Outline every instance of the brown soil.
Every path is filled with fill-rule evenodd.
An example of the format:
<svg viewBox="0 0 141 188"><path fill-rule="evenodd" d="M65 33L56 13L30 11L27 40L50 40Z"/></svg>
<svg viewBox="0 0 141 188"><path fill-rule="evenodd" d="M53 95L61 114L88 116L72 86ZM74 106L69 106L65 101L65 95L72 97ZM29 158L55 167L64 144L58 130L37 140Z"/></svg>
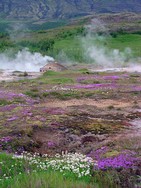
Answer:
<svg viewBox="0 0 141 188"><path fill-rule="evenodd" d="M56 100L52 100L45 102L47 103L42 104L43 106L50 107L57 107L64 108L72 106L79 106L84 105L95 106L99 108L105 108L111 106L117 107L118 108L122 108L129 107L133 106L133 103L132 102L128 102L127 100L127 102L120 100L117 101L109 99L103 100L86 99L73 99L65 101L59 100L54 99ZM141 104L141 101L138 101L138 104Z"/></svg>

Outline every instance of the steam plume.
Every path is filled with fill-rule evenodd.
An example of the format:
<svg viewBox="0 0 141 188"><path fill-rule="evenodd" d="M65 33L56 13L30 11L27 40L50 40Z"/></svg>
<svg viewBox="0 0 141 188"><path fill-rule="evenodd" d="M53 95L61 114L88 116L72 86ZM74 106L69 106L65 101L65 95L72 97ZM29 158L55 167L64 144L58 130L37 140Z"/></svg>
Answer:
<svg viewBox="0 0 141 188"><path fill-rule="evenodd" d="M51 57L47 56L43 56L39 53L32 53L27 49L23 49L23 50L18 52L14 57L9 57L6 53L2 54L0 54L0 69L9 70L25 71L34 72L38 72L41 67L45 65L48 61L52 61L55 60Z"/></svg>
<svg viewBox="0 0 141 188"><path fill-rule="evenodd" d="M127 47L124 51L121 52L117 49L111 49L111 50L106 47L106 38L109 37L110 37L108 30L103 23L96 19L93 19L91 23L91 24L86 26L87 35L81 39L82 46L84 50L84 55L86 60L89 62L93 63L98 66L101 67L105 68L106 67L122 67L127 65L130 59L131 62L132 60L132 53L131 49ZM100 32L100 36L99 34Z"/></svg>

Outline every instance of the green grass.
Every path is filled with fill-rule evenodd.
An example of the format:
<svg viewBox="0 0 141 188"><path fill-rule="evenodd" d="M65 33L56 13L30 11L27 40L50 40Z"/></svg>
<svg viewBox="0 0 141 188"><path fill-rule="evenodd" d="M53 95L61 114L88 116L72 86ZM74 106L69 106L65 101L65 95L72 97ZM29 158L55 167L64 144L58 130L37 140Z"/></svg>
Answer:
<svg viewBox="0 0 141 188"><path fill-rule="evenodd" d="M136 56L141 56L141 35L137 34L120 34L122 35L117 35L117 37L115 38L109 38L107 41L107 46L112 49L119 49L120 51L124 51L124 49L128 47L131 48L132 52L133 50L133 55Z"/></svg>
<svg viewBox="0 0 141 188"><path fill-rule="evenodd" d="M31 90L24 92L24 94L30 97L34 98L38 98L39 97L40 98L41 97L39 93Z"/></svg>
<svg viewBox="0 0 141 188"><path fill-rule="evenodd" d="M84 39L85 34L86 34L82 26L77 25L73 25L62 27L56 28L58 29L43 30L42 25L40 25L40 31L36 32L27 32L25 33L25 37L18 40L18 43L16 40L15 42L10 40L7 35L2 35L2 39L0 43L0 51L4 51L5 49L12 48L16 49L16 51L24 47L28 47L31 51L35 52L39 52L45 55L49 55L54 57L55 59L66 62L81 62L85 63L89 62L88 57L85 57L85 51L87 50L82 47L82 38ZM119 49L121 52L125 50L126 47L131 48L132 52L133 52L133 56L141 56L141 36L139 31L138 34L132 33L126 33L122 32L124 33L112 33L112 36L108 37L108 36L103 40L100 39L103 37L99 37L96 41L96 39L91 37L91 40L86 41L90 46L95 45L99 46L99 48L104 47L108 53L109 49ZM1 24L8 24L8 22L4 22ZM43 25L48 25L49 23L43 23ZM36 28L36 24L31 24L34 25ZM49 24L55 24L54 22ZM29 22L24 24L29 24L30 26Z"/></svg>
<svg viewBox="0 0 141 188"><path fill-rule="evenodd" d="M0 175L0 179L3 179L5 177L9 177L13 178L17 175L29 170L30 172L31 168L33 171L35 168L31 165L29 165L28 161L23 160L19 159L14 159L13 160L12 155L8 155L4 153L1 153L0 156L0 164L1 168ZM0 182L1 184L1 180Z"/></svg>
<svg viewBox="0 0 141 188"><path fill-rule="evenodd" d="M71 91L69 92L70 91L65 92L57 91L53 91L51 92L47 93L49 92L45 92L41 95L43 95L43 97L55 98L56 100L56 98L61 100L65 100L77 98L79 99L83 97L84 97L82 93L76 91L76 92Z"/></svg>
<svg viewBox="0 0 141 188"><path fill-rule="evenodd" d="M60 72L57 72L49 70L49 71L44 72L43 76L41 77L45 78L44 77L57 76L61 74Z"/></svg>
<svg viewBox="0 0 141 188"><path fill-rule="evenodd" d="M69 61L74 61L83 62L84 60L83 54L84 52L83 47L82 49L81 44L79 38L74 38L70 37L70 38L59 40L55 42L53 49L52 54L54 54L57 59L64 61L71 60Z"/></svg>
<svg viewBox="0 0 141 188"><path fill-rule="evenodd" d="M62 188L85 188L89 187L90 188L94 188L92 187L98 188L97 184L90 184L83 181L82 182L77 180L69 179L67 179L60 174L59 172L55 172L51 171L52 172L45 171L47 172L39 172L28 174L22 174L17 176L10 180L6 180L2 183L1 188L8 188L6 187L15 188L20 188L18 187L25 188Z"/></svg>
<svg viewBox="0 0 141 188"><path fill-rule="evenodd" d="M73 79L69 78L62 78L64 77L60 78L49 79L49 83L52 84L69 84L74 83Z"/></svg>
<svg viewBox="0 0 141 188"><path fill-rule="evenodd" d="M39 79L42 83L55 84L73 84L74 82L73 76L72 78L67 78L69 77L65 75L69 74L73 74L72 73L67 71L59 72L52 71L48 71L44 73L43 76L42 75Z"/></svg>
<svg viewBox="0 0 141 188"><path fill-rule="evenodd" d="M4 99L0 99L0 106L3 106L13 103Z"/></svg>
<svg viewBox="0 0 141 188"><path fill-rule="evenodd" d="M57 169L56 171L50 168L48 169L41 169L39 164L43 162L44 159L38 158L38 163L30 164L29 160L14 158L10 155L1 152L0 157L0 164L1 168L0 175L0 187L3 188L20 188L18 187L25 188L56 188L103 188L103 185L108 187L109 188L116 187L116 184L114 187L112 177L107 173L106 172L104 176L104 173L98 172L95 173L94 177L88 176L84 176L80 178L79 178L71 172L68 172L64 175L60 172ZM102 179L100 178L103 177Z"/></svg>
<svg viewBox="0 0 141 188"><path fill-rule="evenodd" d="M71 61L75 62L75 61L79 62L83 62L87 63L89 61L88 58L86 58L84 54L85 52L82 46L81 39L81 37L70 37L59 40L56 40L55 42L52 51L48 53L61 61ZM120 52L124 52L126 48L130 48L132 51L131 57L132 55L136 57L139 56L141 56L141 35L139 34L121 34L114 37L108 37L106 38L102 41L90 41L90 45L93 46L99 46L99 48L105 48L107 52L111 49L119 49Z"/></svg>

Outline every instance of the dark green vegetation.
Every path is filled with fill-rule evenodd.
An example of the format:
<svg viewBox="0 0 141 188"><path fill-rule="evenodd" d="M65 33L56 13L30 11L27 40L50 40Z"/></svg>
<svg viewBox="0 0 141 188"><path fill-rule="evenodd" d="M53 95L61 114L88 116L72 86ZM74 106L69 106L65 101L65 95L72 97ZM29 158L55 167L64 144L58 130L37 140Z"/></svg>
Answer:
<svg viewBox="0 0 141 188"><path fill-rule="evenodd" d="M50 29L56 28L67 25L68 23L68 21L66 20L50 21L42 21L44 22L40 21L39 22L23 21L19 22L17 21L12 21L0 20L0 31L3 32L7 32L13 29L11 28L14 26L16 27L18 25L20 29L20 26L22 30L36 31L40 31Z"/></svg>

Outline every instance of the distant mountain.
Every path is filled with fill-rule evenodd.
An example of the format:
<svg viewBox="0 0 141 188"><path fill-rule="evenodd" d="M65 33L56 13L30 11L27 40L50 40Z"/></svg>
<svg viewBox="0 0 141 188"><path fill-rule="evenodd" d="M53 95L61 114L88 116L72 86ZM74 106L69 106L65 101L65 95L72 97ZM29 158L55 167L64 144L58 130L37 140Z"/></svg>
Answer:
<svg viewBox="0 0 141 188"><path fill-rule="evenodd" d="M65 19L88 15L96 13L109 13L126 12L124 11L140 13L141 11L141 0L23 0L25 1L19 0L0 0L0 18L3 19L8 19L29 20L39 20L44 19L48 20L57 19Z"/></svg>

